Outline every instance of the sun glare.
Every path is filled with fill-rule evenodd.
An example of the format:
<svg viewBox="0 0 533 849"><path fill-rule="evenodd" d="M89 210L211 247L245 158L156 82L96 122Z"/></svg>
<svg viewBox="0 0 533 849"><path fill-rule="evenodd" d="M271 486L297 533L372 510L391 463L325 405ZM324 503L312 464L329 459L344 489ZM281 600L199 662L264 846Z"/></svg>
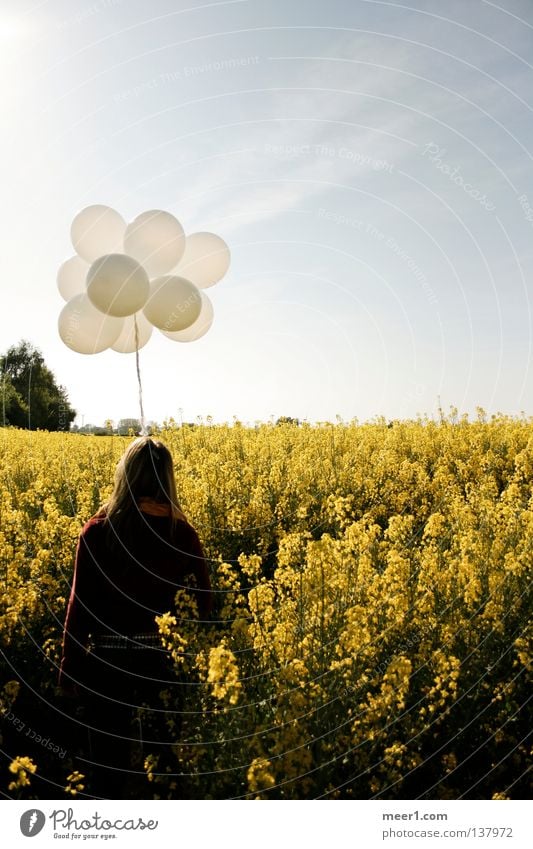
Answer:
<svg viewBox="0 0 533 849"><path fill-rule="evenodd" d="M27 32L28 29L26 24L18 19L14 18L0 18L0 46L2 50L10 47L14 47L19 44Z"/></svg>

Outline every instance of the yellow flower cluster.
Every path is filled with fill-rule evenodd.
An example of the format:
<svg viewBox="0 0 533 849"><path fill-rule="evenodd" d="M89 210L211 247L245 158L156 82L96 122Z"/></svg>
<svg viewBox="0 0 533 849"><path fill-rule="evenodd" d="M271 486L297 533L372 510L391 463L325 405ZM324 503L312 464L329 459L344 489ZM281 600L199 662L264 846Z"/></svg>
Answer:
<svg viewBox="0 0 533 849"><path fill-rule="evenodd" d="M36 764L28 756L17 756L9 765L9 771L16 776L8 785L8 790L12 792L29 786L31 782L30 776L36 772L37 768Z"/></svg>
<svg viewBox="0 0 533 849"><path fill-rule="evenodd" d="M83 782L85 777L83 774L78 771L75 771L67 776L67 781L68 783L64 791L69 795L73 797L77 796L79 792L81 792L86 788Z"/></svg>
<svg viewBox="0 0 533 849"><path fill-rule="evenodd" d="M188 642L175 627L177 623L176 617L167 612L154 618L158 627L162 642L164 648L168 650L176 667L187 667L187 652Z"/></svg>
<svg viewBox="0 0 533 849"><path fill-rule="evenodd" d="M225 702L230 705L234 705L238 702L242 687L239 677L239 670L234 653L227 646L227 641L224 637L219 644L210 650L207 677L207 682L212 685L212 693L215 698Z"/></svg>
<svg viewBox="0 0 533 849"><path fill-rule="evenodd" d="M247 779L250 792L258 794L262 791L275 785L275 779L271 770L271 763L265 758L260 757L254 759L251 763L247 773ZM256 799L261 798L261 795L256 795Z"/></svg>

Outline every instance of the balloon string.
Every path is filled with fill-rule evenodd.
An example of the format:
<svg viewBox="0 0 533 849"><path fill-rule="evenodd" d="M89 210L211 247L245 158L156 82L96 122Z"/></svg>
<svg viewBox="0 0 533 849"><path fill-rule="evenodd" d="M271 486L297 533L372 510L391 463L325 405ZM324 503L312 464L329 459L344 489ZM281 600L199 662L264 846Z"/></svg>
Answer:
<svg viewBox="0 0 533 849"><path fill-rule="evenodd" d="M146 435L145 420L144 416L142 392L142 385L140 372L139 353L139 337L136 316L134 313L135 344L136 364L137 377L139 388L140 421L141 425L141 435Z"/></svg>

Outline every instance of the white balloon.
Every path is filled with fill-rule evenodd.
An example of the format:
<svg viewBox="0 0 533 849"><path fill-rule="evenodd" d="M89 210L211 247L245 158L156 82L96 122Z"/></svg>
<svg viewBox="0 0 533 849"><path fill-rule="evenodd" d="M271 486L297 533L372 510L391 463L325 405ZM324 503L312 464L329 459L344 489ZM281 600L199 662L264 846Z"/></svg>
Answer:
<svg viewBox="0 0 533 849"><path fill-rule="evenodd" d="M202 305L201 293L197 287L189 280L173 275L166 275L151 281L149 298L144 308L144 313L147 319L155 326L162 330L169 331L183 330L193 324L199 316Z"/></svg>
<svg viewBox="0 0 533 849"><path fill-rule="evenodd" d="M231 258L229 249L225 241L215 234L206 232L198 232L187 236L184 253L174 273L189 279L202 289L208 288L220 280L228 270Z"/></svg>
<svg viewBox="0 0 533 849"><path fill-rule="evenodd" d="M76 255L63 262L58 271L57 278L58 291L66 302L76 295L86 292L86 278L89 268L89 264Z"/></svg>
<svg viewBox="0 0 533 849"><path fill-rule="evenodd" d="M117 340L111 347L115 351L122 353L132 353L144 347L152 336L153 327L141 311L132 316L128 316L123 319L123 328ZM134 320L136 318L138 335L138 345L136 349L135 326Z"/></svg>
<svg viewBox="0 0 533 849"><path fill-rule="evenodd" d="M139 215L127 226L124 238L124 251L139 261L146 269L150 277L163 275L171 271L181 259L185 248L185 235L181 224L174 216L167 212L159 210L150 210Z"/></svg>
<svg viewBox="0 0 533 849"><path fill-rule="evenodd" d="M94 306L103 313L120 317L131 315L141 309L146 302L150 291L149 279L143 267L133 258L124 254L109 254L100 257L93 262L87 274L87 293Z"/></svg>
<svg viewBox="0 0 533 849"><path fill-rule="evenodd" d="M212 324L214 316L214 312L212 303L203 290L200 290L202 305L200 313L195 322L184 330L171 332L172 331L161 331L165 336L174 341L181 342L189 342L197 340L207 333Z"/></svg>
<svg viewBox="0 0 533 849"><path fill-rule="evenodd" d="M84 354L93 354L98 353L113 345L120 335L123 325L123 319L104 315L94 307L86 294L78 294L66 303L59 316L58 323L59 334L63 342L73 351Z"/></svg>
<svg viewBox="0 0 533 849"><path fill-rule="evenodd" d="M92 205L85 208L74 217L71 227L71 239L76 252L84 259L90 263L104 254L117 253L123 252L123 241L126 228L126 223L120 214L110 207L103 205Z"/></svg>

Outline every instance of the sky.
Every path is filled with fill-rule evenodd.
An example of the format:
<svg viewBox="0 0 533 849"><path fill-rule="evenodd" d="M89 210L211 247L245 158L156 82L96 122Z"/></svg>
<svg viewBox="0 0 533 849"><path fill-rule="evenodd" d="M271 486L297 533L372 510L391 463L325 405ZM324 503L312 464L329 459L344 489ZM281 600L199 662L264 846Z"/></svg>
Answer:
<svg viewBox="0 0 533 849"><path fill-rule="evenodd" d="M0 0L0 56L3 128L0 137L0 265L3 308L0 312L0 353L25 338L39 348L78 412L77 425L139 416L135 355L106 351L89 357L69 350L58 336L57 319L64 304L56 285L58 267L72 253L70 222L88 204L108 204L130 221L144 210L165 209L177 217L187 233L205 229L219 234L231 248L232 263L225 277L207 291L216 313L209 333L191 344L174 343L157 331L139 354L146 420L266 421L284 415L311 421L437 416L438 405L474 416L479 405L489 414L533 415L531 289L533 265L533 7L531 0L449 0L413 0L409 3L377 0L234 0L206 3L195 0Z"/></svg>

